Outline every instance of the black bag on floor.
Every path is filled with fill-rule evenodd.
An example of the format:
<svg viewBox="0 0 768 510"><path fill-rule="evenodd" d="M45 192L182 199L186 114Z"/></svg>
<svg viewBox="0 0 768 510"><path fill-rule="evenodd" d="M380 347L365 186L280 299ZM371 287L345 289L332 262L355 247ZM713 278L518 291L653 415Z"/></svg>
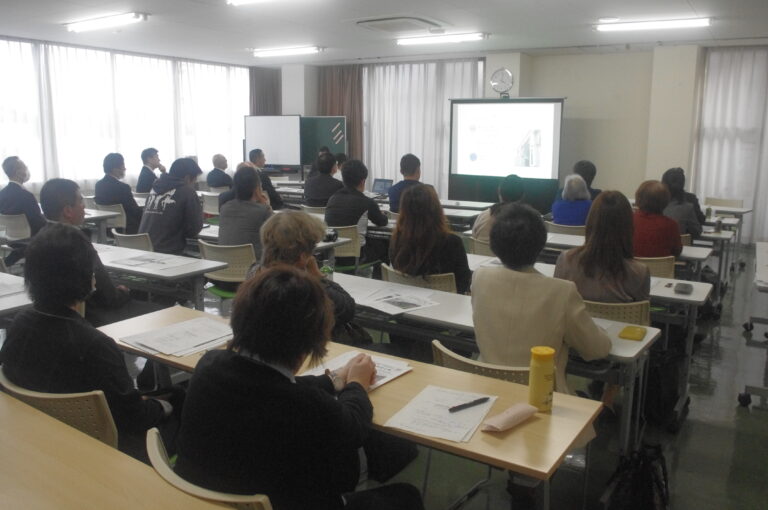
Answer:
<svg viewBox="0 0 768 510"><path fill-rule="evenodd" d="M666 462L660 445L649 445L643 444L639 450L634 452L628 457L622 458L618 467L608 482L609 488L601 502L606 510L667 510L669 506L669 493Z"/></svg>
<svg viewBox="0 0 768 510"><path fill-rule="evenodd" d="M680 384L679 380L681 365L685 356L671 351L658 353L652 352L648 367L647 386L644 413L647 421L661 427L665 427L671 424L675 418L674 409L679 397Z"/></svg>

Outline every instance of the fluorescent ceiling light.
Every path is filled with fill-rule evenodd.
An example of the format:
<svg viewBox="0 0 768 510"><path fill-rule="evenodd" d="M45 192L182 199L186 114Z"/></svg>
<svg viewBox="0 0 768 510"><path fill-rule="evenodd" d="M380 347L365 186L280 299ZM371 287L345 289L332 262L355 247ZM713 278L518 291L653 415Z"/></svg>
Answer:
<svg viewBox="0 0 768 510"><path fill-rule="evenodd" d="M603 17L598 19L599 24L600 23L614 23L619 21L619 17Z"/></svg>
<svg viewBox="0 0 768 510"><path fill-rule="evenodd" d="M666 20L658 21L632 22L613 23L603 24L596 25L596 30L601 31L623 31L648 30L705 27L710 26L710 18L697 18L693 19Z"/></svg>
<svg viewBox="0 0 768 510"><path fill-rule="evenodd" d="M254 57L268 57L289 56L313 54L320 52L322 49L316 46L309 46L305 47L280 48L266 49L255 49L253 52Z"/></svg>
<svg viewBox="0 0 768 510"><path fill-rule="evenodd" d="M453 34L405 38L396 40L398 45L419 45L430 44L453 43L477 41L487 38L489 34L479 33L467 33L463 34Z"/></svg>
<svg viewBox="0 0 768 510"><path fill-rule="evenodd" d="M80 32L112 28L136 23L147 20L148 16L147 14L133 12L107 16L74 22L65 24L68 31L73 32Z"/></svg>
<svg viewBox="0 0 768 510"><path fill-rule="evenodd" d="M227 4L234 6L238 6L251 4L258 3L265 3L270 1L272 0L227 0Z"/></svg>

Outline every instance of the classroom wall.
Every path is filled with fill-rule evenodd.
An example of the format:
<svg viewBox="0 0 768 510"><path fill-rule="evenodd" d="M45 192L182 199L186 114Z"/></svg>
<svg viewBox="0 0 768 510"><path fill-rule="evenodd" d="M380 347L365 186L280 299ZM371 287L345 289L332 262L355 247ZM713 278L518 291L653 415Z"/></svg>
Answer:
<svg viewBox="0 0 768 510"><path fill-rule="evenodd" d="M282 115L301 115L310 116L317 115L317 92L319 88L318 76L319 72L316 66L301 65L294 64L290 65L282 65L281 70Z"/></svg>

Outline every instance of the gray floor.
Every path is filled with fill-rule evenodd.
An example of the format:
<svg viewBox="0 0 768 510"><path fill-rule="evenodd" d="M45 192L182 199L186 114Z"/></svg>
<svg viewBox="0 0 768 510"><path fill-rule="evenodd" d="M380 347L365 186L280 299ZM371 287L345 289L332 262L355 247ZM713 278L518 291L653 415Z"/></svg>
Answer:
<svg viewBox="0 0 768 510"><path fill-rule="evenodd" d="M746 384L761 385L768 383L768 364L764 334L768 327L757 325L748 342L741 325L753 310L768 313L768 294L756 295L753 284L753 249L741 257L746 260L746 269L735 272L725 297L720 321L699 325L699 332L707 335L695 350L690 381L690 413L677 434L648 427L646 441L662 443L666 457L671 491L671 507L677 510L766 509L768 505L768 412L757 407L758 398L750 409L739 407L736 398ZM435 451L432 458L425 500L427 509L444 508L486 474L487 468L480 464ZM615 425L599 428L599 434L592 447L587 508L601 508L597 500L618 461L615 451ZM552 509L581 509L581 472L562 468L552 479ZM494 469L492 482L462 508L470 509L493 508L511 508L506 489L507 474ZM420 457L393 481L407 481L421 488L424 477L427 452L421 448ZM205 309L218 314L217 302L207 296Z"/></svg>

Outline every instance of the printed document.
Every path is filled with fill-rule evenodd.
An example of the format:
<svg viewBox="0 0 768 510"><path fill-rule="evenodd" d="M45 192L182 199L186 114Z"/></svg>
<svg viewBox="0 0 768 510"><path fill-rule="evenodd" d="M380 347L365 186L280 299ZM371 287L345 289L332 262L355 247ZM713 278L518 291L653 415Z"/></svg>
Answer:
<svg viewBox="0 0 768 510"><path fill-rule="evenodd" d="M436 306L438 303L429 299L434 290L401 285L393 286L389 285L370 294L362 299L356 299L357 304L369 307L388 314L394 315L406 312L411 312L421 309Z"/></svg>
<svg viewBox="0 0 768 510"><path fill-rule="evenodd" d="M372 359L376 367L376 374L374 384L370 385L370 390L377 388L398 377L412 370L412 367L405 361L387 358L373 355ZM332 359L323 361L320 365L303 373L302 375L321 375L325 373L325 368L333 371L344 367L349 361L361 352L353 350L345 353Z"/></svg>
<svg viewBox="0 0 768 510"><path fill-rule="evenodd" d="M205 317L200 317L143 333L129 336L121 339L122 342L152 353L159 353L167 355L184 356L198 352L212 349L223 345L232 338L232 332L230 326L226 323Z"/></svg>
<svg viewBox="0 0 768 510"><path fill-rule="evenodd" d="M199 259L169 255L162 255L150 253L126 259L112 261L112 264L140 268L144 270L161 270L174 268L195 263Z"/></svg>

